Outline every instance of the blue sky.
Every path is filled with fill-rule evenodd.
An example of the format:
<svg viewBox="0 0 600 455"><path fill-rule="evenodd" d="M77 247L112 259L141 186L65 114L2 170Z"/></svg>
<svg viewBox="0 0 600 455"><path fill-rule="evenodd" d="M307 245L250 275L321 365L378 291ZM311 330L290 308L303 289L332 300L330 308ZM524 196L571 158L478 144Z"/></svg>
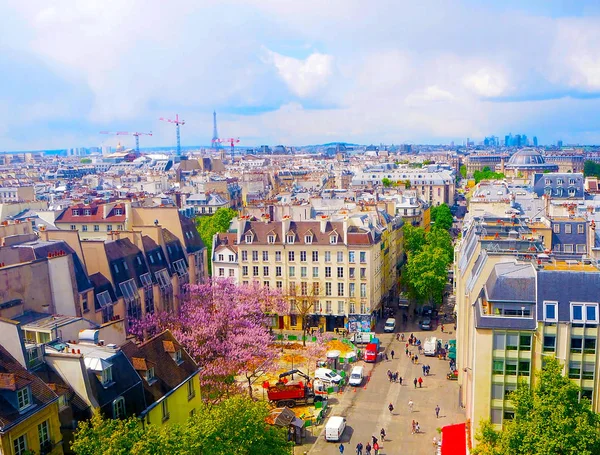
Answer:
<svg viewBox="0 0 600 455"><path fill-rule="evenodd" d="M365 143L440 143L512 133L538 137L541 143L600 143L600 1L432 1L414 2L365 0L291 1L278 0L212 1L105 0L78 2L3 0L0 11L0 150L46 149L115 144L118 139L98 134L102 130L153 131L153 137L141 137L142 145L159 146L175 144L175 128L157 119L179 114L187 121L182 130L182 144L208 144L212 135L212 109L219 113L219 132L222 137L240 137L241 145L280 144L297 145L342 141ZM134 138L120 138L127 145L134 145Z"/></svg>

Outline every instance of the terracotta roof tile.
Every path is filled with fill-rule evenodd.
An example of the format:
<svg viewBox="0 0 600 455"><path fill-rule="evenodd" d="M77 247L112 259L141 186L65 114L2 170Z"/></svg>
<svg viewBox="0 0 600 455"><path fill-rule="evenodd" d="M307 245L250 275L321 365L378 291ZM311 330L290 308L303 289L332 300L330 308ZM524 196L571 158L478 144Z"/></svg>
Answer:
<svg viewBox="0 0 600 455"><path fill-rule="evenodd" d="M131 357L131 361L133 365L135 370L140 371L147 371L151 368L155 366L155 363L147 360L147 359L139 357Z"/></svg>
<svg viewBox="0 0 600 455"><path fill-rule="evenodd" d="M0 389L3 390L7 390L16 391L17 387L16 386L16 375L12 373L0 373Z"/></svg>
<svg viewBox="0 0 600 455"><path fill-rule="evenodd" d="M163 341L163 348L165 352L171 353L175 353L176 351L175 344L171 341Z"/></svg>

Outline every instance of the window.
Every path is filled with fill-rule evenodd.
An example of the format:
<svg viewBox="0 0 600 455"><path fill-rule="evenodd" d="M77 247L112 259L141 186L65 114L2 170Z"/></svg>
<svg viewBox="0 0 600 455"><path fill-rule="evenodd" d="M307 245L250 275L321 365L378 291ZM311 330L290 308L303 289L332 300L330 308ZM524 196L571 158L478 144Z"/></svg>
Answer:
<svg viewBox="0 0 600 455"><path fill-rule="evenodd" d="M18 390L17 393L18 407L19 411L23 410L31 405L31 395L29 387L25 387L23 388Z"/></svg>
<svg viewBox="0 0 600 455"><path fill-rule="evenodd" d="M366 285L365 283L361 283L360 286L360 297L362 298L366 298L367 296L367 292Z"/></svg>
<svg viewBox="0 0 600 455"><path fill-rule="evenodd" d="M269 276L269 268L268 266L264 266L263 269L263 276Z"/></svg>
<svg viewBox="0 0 600 455"><path fill-rule="evenodd" d="M582 379L584 379L593 380L594 378L595 367L594 363L590 363L587 362L583 363L582 374Z"/></svg>
<svg viewBox="0 0 600 455"><path fill-rule="evenodd" d="M325 285L325 295L327 296L331 296L332 294L332 283L328 282L326 282Z"/></svg>
<svg viewBox="0 0 600 455"><path fill-rule="evenodd" d="M181 349L179 349L174 353L173 358L178 365L179 365L184 362L183 361L182 357L182 353Z"/></svg>
<svg viewBox="0 0 600 455"><path fill-rule="evenodd" d="M340 297L344 296L344 283L338 283L338 296Z"/></svg>
<svg viewBox="0 0 600 455"><path fill-rule="evenodd" d="M366 314L367 312L367 307L365 302L361 302L360 305L360 313L362 314Z"/></svg>
<svg viewBox="0 0 600 455"><path fill-rule="evenodd" d="M229 262L234 262L235 260L235 256L230 254L228 257Z"/></svg>
<svg viewBox="0 0 600 455"><path fill-rule="evenodd" d="M262 254L262 259L263 261L267 261L269 260L268 257L268 251L263 251Z"/></svg>
<svg viewBox="0 0 600 455"><path fill-rule="evenodd" d="M360 263L366 263L366 252L360 252Z"/></svg>
<svg viewBox="0 0 600 455"><path fill-rule="evenodd" d="M506 374L509 375L516 375L517 373L517 361L515 360L507 360L506 363Z"/></svg>
<svg viewBox="0 0 600 455"><path fill-rule="evenodd" d="M248 276L248 266L242 266L242 275L244 276Z"/></svg>
<svg viewBox="0 0 600 455"><path fill-rule="evenodd" d="M312 235L305 235L304 239L306 244L312 244Z"/></svg>
<svg viewBox="0 0 600 455"><path fill-rule="evenodd" d="M318 300L314 302L314 312L317 313L321 313L322 311L321 304L322 303Z"/></svg>
<svg viewBox="0 0 600 455"><path fill-rule="evenodd" d="M107 231L109 232L113 230L112 225L108 224L106 228Z"/></svg>
<svg viewBox="0 0 600 455"><path fill-rule="evenodd" d="M331 235L330 238L330 244L337 244L337 239L338 239L337 235Z"/></svg>
<svg viewBox="0 0 600 455"><path fill-rule="evenodd" d="M571 353L581 353L582 351L583 343L583 339L580 337L571 337Z"/></svg>
<svg viewBox="0 0 600 455"><path fill-rule="evenodd" d="M349 286L349 297L355 297L355 283L350 283Z"/></svg>
<svg viewBox="0 0 600 455"><path fill-rule="evenodd" d="M579 379L581 375L581 362L577 361L570 361L569 364L569 378L575 379Z"/></svg>
<svg viewBox="0 0 600 455"><path fill-rule="evenodd" d="M584 351L584 354L595 354L596 348L596 339L594 338L586 338L588 337L584 338L584 343L583 347Z"/></svg>
<svg viewBox="0 0 600 455"><path fill-rule="evenodd" d="M103 386L107 386L112 383L113 379L112 374L112 366L110 366L102 370L100 379Z"/></svg>
<svg viewBox="0 0 600 455"><path fill-rule="evenodd" d="M289 277L295 277L295 266L289 266Z"/></svg>
<svg viewBox="0 0 600 455"><path fill-rule="evenodd" d="M257 266L253 266L253 276L259 276L259 267Z"/></svg>
<svg viewBox="0 0 600 455"><path fill-rule="evenodd" d="M544 336L543 345L543 351L546 352L554 352L556 347L556 336L552 335L546 335Z"/></svg>
<svg viewBox="0 0 600 455"><path fill-rule="evenodd" d="M270 282L268 281L263 281L263 287L268 288L270 287Z"/></svg>
<svg viewBox="0 0 600 455"><path fill-rule="evenodd" d="M502 384L492 384L492 387L491 398L494 399L502 400L504 397L504 385Z"/></svg>
<svg viewBox="0 0 600 455"><path fill-rule="evenodd" d="M306 282L301 282L301 294L302 296L306 296L308 292L308 283Z"/></svg>
<svg viewBox="0 0 600 455"><path fill-rule="evenodd" d="M289 285L289 294L291 295L295 295L296 293L296 283L294 282L290 282Z"/></svg>
<svg viewBox="0 0 600 455"><path fill-rule="evenodd" d="M118 208L116 209L115 210L115 215L122 215L122 209Z"/></svg>
<svg viewBox="0 0 600 455"><path fill-rule="evenodd" d="M288 254L288 261L294 261L295 259L295 252L293 251L289 251Z"/></svg>
<svg viewBox="0 0 600 455"><path fill-rule="evenodd" d="M318 278L319 274L319 268L317 267L313 267L312 270L312 274L313 278Z"/></svg>
<svg viewBox="0 0 600 455"><path fill-rule="evenodd" d="M166 397L162 399L163 400L161 404L162 412L162 420L163 422L169 419L170 415L168 409L168 403Z"/></svg>
<svg viewBox="0 0 600 455"><path fill-rule="evenodd" d="M354 263L355 261L355 252L353 251L349 251L348 254L348 259L349 263Z"/></svg>
<svg viewBox="0 0 600 455"><path fill-rule="evenodd" d="M306 262L306 256L307 258L306 251L301 251L300 254L300 261L302 262Z"/></svg>
<svg viewBox="0 0 600 455"><path fill-rule="evenodd" d="M491 423L497 425L501 425L502 423L502 417L503 413L502 409L491 408Z"/></svg>
<svg viewBox="0 0 600 455"><path fill-rule="evenodd" d="M598 320L597 303L571 303L571 321L574 323L578 323L597 324Z"/></svg>
<svg viewBox="0 0 600 455"><path fill-rule="evenodd" d="M326 313L331 313L332 311L332 302L330 300L326 300Z"/></svg>
<svg viewBox="0 0 600 455"><path fill-rule="evenodd" d="M79 214L79 210L75 209L72 210L72 215L74 216L78 216Z"/></svg>
<svg viewBox="0 0 600 455"><path fill-rule="evenodd" d="M282 267L280 266L276 266L276 277L281 277L282 275Z"/></svg>
<svg viewBox="0 0 600 455"><path fill-rule="evenodd" d="M501 375L504 374L504 361L502 360L493 360L493 366L492 370L493 374Z"/></svg>
<svg viewBox="0 0 600 455"><path fill-rule="evenodd" d="M360 268L360 279L366 279L366 268Z"/></svg>
<svg viewBox="0 0 600 455"><path fill-rule="evenodd" d="M355 279L355 269L354 267L350 267L349 270L349 278L351 279Z"/></svg>
<svg viewBox="0 0 600 455"><path fill-rule="evenodd" d="M123 231L124 229L123 224L122 226L121 224L117 226L117 230Z"/></svg>
<svg viewBox="0 0 600 455"><path fill-rule="evenodd" d="M77 230L76 225L70 225L70 229L73 230Z"/></svg>
<svg viewBox="0 0 600 455"><path fill-rule="evenodd" d="M195 390L193 380L193 378L187 382L188 400L188 401L195 397Z"/></svg>
<svg viewBox="0 0 600 455"><path fill-rule="evenodd" d="M327 278L331 278L331 267L327 266L325 268L325 277Z"/></svg>
<svg viewBox="0 0 600 455"><path fill-rule="evenodd" d="M242 251L241 256L242 254L242 261L247 261L248 259L248 252L246 251Z"/></svg>
<svg viewBox="0 0 600 455"><path fill-rule="evenodd" d="M289 234L287 237L287 243L292 244L293 244L295 239L295 235L293 234Z"/></svg>
<svg viewBox="0 0 600 455"><path fill-rule="evenodd" d="M513 420L515 415L514 411L505 410L503 414L503 419L506 420Z"/></svg>
<svg viewBox="0 0 600 455"><path fill-rule="evenodd" d="M577 244L576 247L576 253L581 254L586 253L586 245L584 244Z"/></svg>
<svg viewBox="0 0 600 455"><path fill-rule="evenodd" d="M253 243L252 242L252 235L246 235L245 238L245 242L249 244Z"/></svg>
<svg viewBox="0 0 600 455"><path fill-rule="evenodd" d="M544 302L544 320L548 322L557 322L557 313L556 315L557 302Z"/></svg>
<svg viewBox="0 0 600 455"><path fill-rule="evenodd" d="M325 254L325 262L331 262L331 253L330 251L326 251Z"/></svg>
<svg viewBox="0 0 600 455"><path fill-rule="evenodd" d="M145 378L146 380L149 384L155 380L155 372L154 367L150 367L146 372L145 374Z"/></svg>
<svg viewBox="0 0 600 455"><path fill-rule="evenodd" d="M520 360L518 366L518 375L521 376L529 376L530 374L530 361L526 361Z"/></svg>
<svg viewBox="0 0 600 455"><path fill-rule="evenodd" d="M509 350L517 350L518 346L519 337L518 334L514 333L507 333L506 349Z"/></svg>
<svg viewBox="0 0 600 455"><path fill-rule="evenodd" d="M585 228L583 224L578 224L577 227L577 233L580 234L584 234L585 230Z"/></svg>
<svg viewBox="0 0 600 455"><path fill-rule="evenodd" d="M553 227L553 232L556 233L560 233L560 225L558 224L554 224Z"/></svg>
<svg viewBox="0 0 600 455"><path fill-rule="evenodd" d="M258 260L258 251L252 251L252 261L257 262Z"/></svg>
<svg viewBox="0 0 600 455"><path fill-rule="evenodd" d="M305 266L301 267L300 272L301 270L301 276L302 278L306 278L307 276L307 267L303 267Z"/></svg>
<svg viewBox="0 0 600 455"><path fill-rule="evenodd" d="M282 289L283 285L283 282L281 281L276 281L276 288L281 289Z"/></svg>
<svg viewBox="0 0 600 455"><path fill-rule="evenodd" d="M342 267L337 267L337 277L339 278L343 278L344 276L344 268Z"/></svg>
<svg viewBox="0 0 600 455"><path fill-rule="evenodd" d="M312 285L313 291L313 296L318 296L320 292L320 286L319 282L313 282L313 287Z"/></svg>
<svg viewBox="0 0 600 455"><path fill-rule="evenodd" d="M98 225L93 225L93 228L94 232L99 232L100 228L100 226Z"/></svg>
<svg viewBox="0 0 600 455"><path fill-rule="evenodd" d="M349 303L349 314L355 314L356 311L355 302L353 302L353 301Z"/></svg>
<svg viewBox="0 0 600 455"><path fill-rule="evenodd" d="M113 401L113 418L117 419L126 417L125 402L124 398L123 397L119 397Z"/></svg>
<svg viewBox="0 0 600 455"><path fill-rule="evenodd" d="M531 349L532 336L529 334L525 334L527 335L520 335L519 340L519 349L522 350L526 351L530 351Z"/></svg>
<svg viewBox="0 0 600 455"><path fill-rule="evenodd" d="M505 350L505 342L506 338L505 333L494 333L493 336L493 349Z"/></svg>
<svg viewBox="0 0 600 455"><path fill-rule="evenodd" d="M581 399L586 399L590 401L591 403L593 395L593 391L594 390L590 389L583 388L581 391Z"/></svg>
<svg viewBox="0 0 600 455"><path fill-rule="evenodd" d="M87 232L88 230L88 226L86 225L82 225L82 230L83 232Z"/></svg>
<svg viewBox="0 0 600 455"><path fill-rule="evenodd" d="M573 253L574 249L573 244L563 244L563 249L564 253Z"/></svg>
<svg viewBox="0 0 600 455"><path fill-rule="evenodd" d="M571 224L566 223L564 227L565 227L565 233L567 234L571 234L572 232L572 228Z"/></svg>
<svg viewBox="0 0 600 455"><path fill-rule="evenodd" d="M59 402L59 410L61 410L67 407L68 405L67 395L61 395L60 394L58 404Z"/></svg>
<svg viewBox="0 0 600 455"><path fill-rule="evenodd" d="M319 258L319 256L318 251L313 251L312 254L312 261L314 262L318 262Z"/></svg>
<svg viewBox="0 0 600 455"><path fill-rule="evenodd" d="M225 276L225 273L224 268L219 268L218 271L218 275L222 277L223 276Z"/></svg>
<svg viewBox="0 0 600 455"><path fill-rule="evenodd" d="M338 301L338 303L337 314L342 315L340 314L344 314L344 301Z"/></svg>
<svg viewBox="0 0 600 455"><path fill-rule="evenodd" d="M275 235L268 235L267 238L268 243L270 244L274 244L275 242Z"/></svg>
<svg viewBox="0 0 600 455"><path fill-rule="evenodd" d="M24 434L13 440L13 444L14 454L17 455L24 455L27 450L27 446L26 435Z"/></svg>
<svg viewBox="0 0 600 455"><path fill-rule="evenodd" d="M342 251L338 251L340 252L337 252L337 262L340 263L344 261L344 253Z"/></svg>

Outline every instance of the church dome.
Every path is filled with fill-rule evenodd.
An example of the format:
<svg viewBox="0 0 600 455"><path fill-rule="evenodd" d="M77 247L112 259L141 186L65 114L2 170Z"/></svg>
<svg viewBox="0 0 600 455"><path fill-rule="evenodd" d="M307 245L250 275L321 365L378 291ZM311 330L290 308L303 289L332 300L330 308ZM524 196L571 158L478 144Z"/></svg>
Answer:
<svg viewBox="0 0 600 455"><path fill-rule="evenodd" d="M537 151L533 149L524 149L519 151L512 155L508 162L509 165L519 166L538 165L542 165L546 163L542 155Z"/></svg>

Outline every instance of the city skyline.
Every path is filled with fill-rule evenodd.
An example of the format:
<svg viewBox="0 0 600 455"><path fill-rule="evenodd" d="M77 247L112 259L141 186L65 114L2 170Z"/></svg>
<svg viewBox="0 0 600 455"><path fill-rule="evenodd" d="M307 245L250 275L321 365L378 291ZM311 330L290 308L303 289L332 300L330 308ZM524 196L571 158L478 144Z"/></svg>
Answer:
<svg viewBox="0 0 600 455"><path fill-rule="evenodd" d="M213 110L217 111L221 137L241 137L240 147L267 144L302 145L341 141L360 143L463 143L467 137L480 141L492 133L502 137L512 131L536 135L540 144L600 143L600 130L595 119L600 103L600 6L595 2L579 2L575 5L553 2L476 2L468 0L448 5L440 1L421 6L400 2L293 2L180 2L176 8L156 2L112 2L72 4L7 1L0 6L1 28L0 63L10 70L0 74L0 150L35 150L122 144L133 148L134 138L101 136L100 131L153 131L153 137L142 138L140 148L175 145L175 127L157 119L178 115L187 121L181 129L181 146L211 143Z"/></svg>

